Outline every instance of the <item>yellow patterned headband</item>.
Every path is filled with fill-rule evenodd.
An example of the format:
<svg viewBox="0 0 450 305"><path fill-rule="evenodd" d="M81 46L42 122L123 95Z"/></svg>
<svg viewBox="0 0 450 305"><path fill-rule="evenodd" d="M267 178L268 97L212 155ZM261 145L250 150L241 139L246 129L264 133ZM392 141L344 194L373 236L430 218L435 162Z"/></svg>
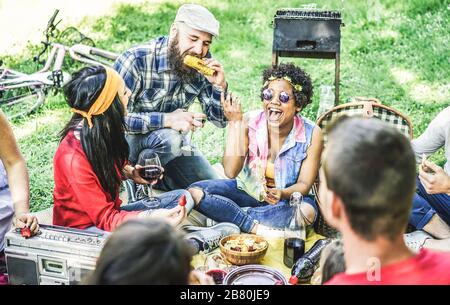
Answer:
<svg viewBox="0 0 450 305"><path fill-rule="evenodd" d="M295 84L293 83L291 78L287 76L280 77L270 76L266 82L264 83L263 87L266 87L269 83L271 81L278 79L283 79L287 81L292 85L294 89L301 92L302 90L302 86L299 84Z"/></svg>
<svg viewBox="0 0 450 305"><path fill-rule="evenodd" d="M119 97L121 97L119 90L121 90L121 85L124 85L124 81L120 76L113 68L105 67L106 71L106 79L105 84L100 94L96 100L87 112L73 108L72 107L72 111L81 115L88 120L89 129L93 127L92 116L103 114L110 106L114 100L115 96L119 93Z"/></svg>

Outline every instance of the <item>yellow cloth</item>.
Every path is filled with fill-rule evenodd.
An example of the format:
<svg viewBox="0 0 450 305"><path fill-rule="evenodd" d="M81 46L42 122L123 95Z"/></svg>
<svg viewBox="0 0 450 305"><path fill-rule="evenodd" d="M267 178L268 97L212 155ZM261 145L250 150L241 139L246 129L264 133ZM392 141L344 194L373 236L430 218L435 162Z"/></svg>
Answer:
<svg viewBox="0 0 450 305"><path fill-rule="evenodd" d="M111 68L105 67L106 71L106 79L105 84L100 94L96 100L87 112L73 108L72 107L72 111L81 115L86 118L88 122L89 128L93 128L92 120L92 116L101 114L105 112L110 106L114 100L115 96L119 93L119 96L122 96L119 92L124 85L124 81L120 76L115 70Z"/></svg>
<svg viewBox="0 0 450 305"><path fill-rule="evenodd" d="M268 178L274 179L275 175L275 172L274 163L273 163L269 161L267 163L265 175Z"/></svg>
<svg viewBox="0 0 450 305"><path fill-rule="evenodd" d="M275 174L275 170L274 163L268 161L266 167L265 175L266 177L266 185L269 187L275 187L275 180L274 182Z"/></svg>
<svg viewBox="0 0 450 305"><path fill-rule="evenodd" d="M284 275L287 281L291 276L291 269L284 265L283 261L284 253L284 238L267 238L269 245L267 252L263 259L260 262L261 265L265 265L273 268L279 271ZM308 233L307 238L305 244L305 251L308 251L314 244L318 240L326 238L316 233L311 229ZM193 257L191 264L194 268L196 268L204 266L206 255L202 254L198 254ZM215 250L214 249L213 253L220 252L220 248L219 248Z"/></svg>

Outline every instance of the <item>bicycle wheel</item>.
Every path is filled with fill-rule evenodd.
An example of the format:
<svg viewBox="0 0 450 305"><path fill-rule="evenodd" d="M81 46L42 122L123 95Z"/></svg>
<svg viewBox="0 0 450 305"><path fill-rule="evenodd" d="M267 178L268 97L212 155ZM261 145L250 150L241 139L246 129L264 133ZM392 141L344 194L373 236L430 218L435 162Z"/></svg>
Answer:
<svg viewBox="0 0 450 305"><path fill-rule="evenodd" d="M4 89L0 88L0 108L5 114L9 119L13 119L25 116L33 112L41 106L46 98L45 89L41 86L26 87L10 89Z"/></svg>

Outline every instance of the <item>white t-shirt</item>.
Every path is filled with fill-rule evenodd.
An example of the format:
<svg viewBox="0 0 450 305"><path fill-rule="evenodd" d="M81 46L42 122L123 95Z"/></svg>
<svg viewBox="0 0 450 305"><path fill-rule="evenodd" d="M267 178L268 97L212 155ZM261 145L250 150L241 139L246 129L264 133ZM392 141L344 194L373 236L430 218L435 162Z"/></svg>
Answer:
<svg viewBox="0 0 450 305"><path fill-rule="evenodd" d="M4 237L8 230L10 229L13 215L14 214L14 210L11 196L9 191L6 172L4 168L3 164L0 159L0 251L2 251L4 247Z"/></svg>
<svg viewBox="0 0 450 305"><path fill-rule="evenodd" d="M6 187L8 184L6 172L3 164L1 160L0 161L0 190Z"/></svg>
<svg viewBox="0 0 450 305"><path fill-rule="evenodd" d="M416 154L416 159L419 164L422 159L422 154L426 154L427 156L435 152L439 149L444 146L445 150L446 164L444 165L444 169L447 174L450 175L450 106L448 106L439 113L431 122L423 134L416 139L412 140L412 146Z"/></svg>

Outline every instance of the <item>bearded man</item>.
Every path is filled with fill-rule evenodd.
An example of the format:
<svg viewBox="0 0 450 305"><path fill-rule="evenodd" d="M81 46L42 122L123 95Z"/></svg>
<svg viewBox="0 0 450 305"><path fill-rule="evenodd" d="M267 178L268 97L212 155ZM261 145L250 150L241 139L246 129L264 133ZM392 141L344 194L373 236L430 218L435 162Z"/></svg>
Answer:
<svg viewBox="0 0 450 305"><path fill-rule="evenodd" d="M185 154L183 147L186 143L186 133L202 126L205 118L220 128L225 128L227 122L221 102L221 94L228 90L222 65L210 55L209 49L212 42L219 34L219 23L208 9L196 4L185 4L180 7L170 30L169 36L158 37L145 44L133 47L122 54L115 63L114 67L123 78L127 86L132 92L128 106L128 114L124 122L128 125L127 140L130 146L130 163L144 165L144 161L149 154L157 153L164 168L164 177L157 185L160 189L167 190L185 188L197 181L217 178L217 175L207 160L195 147L191 147L190 152ZM211 76L206 76L187 66L182 61L187 54L204 60L206 65L215 71ZM202 106L203 113L195 113L186 111L197 98Z"/></svg>

